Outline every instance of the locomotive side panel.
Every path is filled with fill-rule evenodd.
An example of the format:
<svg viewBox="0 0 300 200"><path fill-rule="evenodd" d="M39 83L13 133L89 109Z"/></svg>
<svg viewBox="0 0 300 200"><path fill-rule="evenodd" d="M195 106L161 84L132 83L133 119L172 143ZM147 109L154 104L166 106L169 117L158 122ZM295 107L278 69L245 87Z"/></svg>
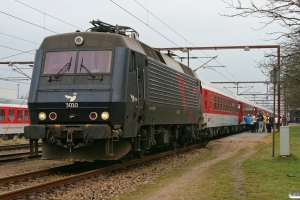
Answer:
<svg viewBox="0 0 300 200"><path fill-rule="evenodd" d="M197 79L174 70L155 61L149 58L149 64L146 73L147 77L146 88L147 92L146 93L148 98L147 101L146 111L147 113L145 123L150 124L197 124L200 118L199 111L200 110L199 99L198 97L201 92L200 89L200 83Z"/></svg>
<svg viewBox="0 0 300 200"><path fill-rule="evenodd" d="M135 137L137 133L137 121L142 119L144 106L143 105L144 99L143 82L144 84L143 72L145 65L145 55L123 48L116 48L115 64L113 73L112 92L113 90L111 107L112 117L112 125L121 125L123 133L122 133L121 137Z"/></svg>

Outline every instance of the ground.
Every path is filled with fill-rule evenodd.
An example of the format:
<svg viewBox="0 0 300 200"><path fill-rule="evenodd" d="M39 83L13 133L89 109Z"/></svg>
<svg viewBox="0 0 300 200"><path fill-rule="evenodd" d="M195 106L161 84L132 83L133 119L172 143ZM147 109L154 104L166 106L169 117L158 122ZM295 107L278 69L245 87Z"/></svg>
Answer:
<svg viewBox="0 0 300 200"><path fill-rule="evenodd" d="M147 200L158 199L162 199L166 200L171 199L182 199L182 190L190 184L197 179L198 182L201 181L201 178L207 169L216 164L222 161L231 157L235 156L239 151L244 150L244 154L233 161L233 165L231 173L234 180L233 182L233 186L236 193L240 198L238 199L244 199L243 184L245 180L242 171L240 167L244 160L245 160L255 152L255 148L254 148L257 144L257 142L243 142L235 141L233 142L229 141L221 142L217 141L215 142L210 142L207 147L213 150L213 154L215 154L215 159L209 160L195 166L188 170L181 176L173 180L163 187L145 198L142 198Z"/></svg>

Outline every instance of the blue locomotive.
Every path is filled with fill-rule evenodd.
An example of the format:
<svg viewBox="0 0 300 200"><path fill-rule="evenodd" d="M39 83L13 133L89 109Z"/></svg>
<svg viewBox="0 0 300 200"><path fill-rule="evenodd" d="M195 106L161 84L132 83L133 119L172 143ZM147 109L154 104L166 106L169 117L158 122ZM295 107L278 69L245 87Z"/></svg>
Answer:
<svg viewBox="0 0 300 200"><path fill-rule="evenodd" d="M128 154L136 155L141 158L154 146L169 146L174 149L179 145L184 146L201 138L201 83L193 70L175 60L171 57L155 50L137 39L138 33L129 27L121 26L113 26L98 20L90 22L93 26L88 32L78 32L56 35L45 38L36 53L28 102L31 124L23 129L25 137L30 140L32 145L41 138L43 142L43 159L61 159L77 161L90 160L117 160Z"/></svg>

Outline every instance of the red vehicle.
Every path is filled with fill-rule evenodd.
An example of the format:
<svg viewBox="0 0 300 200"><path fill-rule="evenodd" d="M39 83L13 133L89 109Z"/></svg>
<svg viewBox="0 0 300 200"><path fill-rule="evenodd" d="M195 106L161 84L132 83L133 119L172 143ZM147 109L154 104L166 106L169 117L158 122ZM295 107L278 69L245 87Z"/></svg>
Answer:
<svg viewBox="0 0 300 200"><path fill-rule="evenodd" d="M244 98L240 96L234 94L224 89L220 88L215 85L208 82L202 80L202 103L203 107L202 128L202 132L209 137L220 135L231 132L242 132L245 128L245 121L243 120L248 114L252 115L255 113L262 113L264 112L269 113L273 112L267 109Z"/></svg>
<svg viewBox="0 0 300 200"><path fill-rule="evenodd" d="M16 135L20 137L22 137L24 132L24 126L30 125L29 124L29 114L27 106L27 101L24 101L20 99L14 99L0 98L0 139L11 139ZM24 105L22 105L22 101Z"/></svg>

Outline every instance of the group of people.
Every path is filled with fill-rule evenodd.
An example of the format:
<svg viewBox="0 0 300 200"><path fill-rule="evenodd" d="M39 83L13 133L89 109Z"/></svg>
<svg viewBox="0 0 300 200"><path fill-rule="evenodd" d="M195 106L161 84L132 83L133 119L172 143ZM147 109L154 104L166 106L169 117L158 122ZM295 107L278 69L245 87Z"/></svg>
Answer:
<svg viewBox="0 0 300 200"><path fill-rule="evenodd" d="M244 119L244 120L246 123L246 130L249 132L253 131L254 132L266 132L271 133L271 130L273 126L273 118L272 114L267 113L263 113L263 114L256 115L258 114L253 114L252 117L249 113ZM275 119L275 123L277 123L276 117Z"/></svg>

